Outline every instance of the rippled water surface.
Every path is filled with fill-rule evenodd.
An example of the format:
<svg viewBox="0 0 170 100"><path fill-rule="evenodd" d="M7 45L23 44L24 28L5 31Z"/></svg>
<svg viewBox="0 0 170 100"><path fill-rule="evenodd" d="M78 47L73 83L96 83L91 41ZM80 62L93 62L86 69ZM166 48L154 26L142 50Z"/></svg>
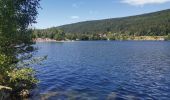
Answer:
<svg viewBox="0 0 170 100"><path fill-rule="evenodd" d="M40 82L38 85L38 89L45 99L54 100L115 100L127 100L125 99L134 100L153 100L170 100L170 42L146 41L116 41L112 42L104 41L91 41L87 42L80 42L58 43L37 43L36 45L40 50L35 54L38 56L48 55L48 59L41 65L34 68L38 71L37 76L40 80Z"/></svg>

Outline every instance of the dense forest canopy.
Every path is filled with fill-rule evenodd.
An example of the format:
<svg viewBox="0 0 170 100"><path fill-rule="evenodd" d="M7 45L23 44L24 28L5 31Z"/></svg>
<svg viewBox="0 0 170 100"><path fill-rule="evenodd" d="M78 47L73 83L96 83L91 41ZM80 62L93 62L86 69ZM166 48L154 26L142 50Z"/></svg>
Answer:
<svg viewBox="0 0 170 100"><path fill-rule="evenodd" d="M134 35L142 35L140 36L147 35L158 35L162 36L163 35L168 35L166 34L170 33L170 9L162 11L160 11L152 13L140 15L127 17L123 18L117 18L101 20L91 21L83 22L57 27L56 28L63 30L67 33L78 33L85 34L90 33L88 34L103 33L110 32L123 34Z"/></svg>
<svg viewBox="0 0 170 100"><path fill-rule="evenodd" d="M55 27L50 28L41 30L36 30L35 33L36 37L46 37L56 39L60 38L59 40L63 38L62 36L68 37L69 39L73 39L77 38L81 40L86 39L97 40L102 38L103 39L110 37L109 39L122 38L130 36L167 36L170 32L170 9L165 10L151 13L134 16L125 17L121 18L114 18L110 19L98 20L82 22Z"/></svg>

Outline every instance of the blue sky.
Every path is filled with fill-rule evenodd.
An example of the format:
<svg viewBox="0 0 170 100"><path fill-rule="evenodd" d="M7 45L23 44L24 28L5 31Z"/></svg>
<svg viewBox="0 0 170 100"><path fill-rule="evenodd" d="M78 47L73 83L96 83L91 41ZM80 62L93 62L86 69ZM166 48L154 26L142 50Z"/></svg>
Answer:
<svg viewBox="0 0 170 100"><path fill-rule="evenodd" d="M82 21L93 20L103 19L110 18L123 17L128 16L135 15L152 12L161 10L168 9L170 8L170 0L41 0L40 4L41 4L42 9L39 9L39 14L37 20L37 24L32 25L37 28L41 29L68 24Z"/></svg>

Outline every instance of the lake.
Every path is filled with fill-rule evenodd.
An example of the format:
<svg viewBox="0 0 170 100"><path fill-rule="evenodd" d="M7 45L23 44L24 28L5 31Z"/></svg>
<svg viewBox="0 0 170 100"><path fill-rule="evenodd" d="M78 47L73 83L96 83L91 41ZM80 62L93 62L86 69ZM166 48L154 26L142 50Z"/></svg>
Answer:
<svg viewBox="0 0 170 100"><path fill-rule="evenodd" d="M42 43L37 43L36 45L39 49L35 56L41 56L48 55L48 59L41 65L36 66L35 68L37 71L37 78L41 81L38 85L38 91L42 94L45 99L52 100L128 100L126 99L133 100L170 100L170 42L160 41L79 41L81 42L54 43L56 42Z"/></svg>

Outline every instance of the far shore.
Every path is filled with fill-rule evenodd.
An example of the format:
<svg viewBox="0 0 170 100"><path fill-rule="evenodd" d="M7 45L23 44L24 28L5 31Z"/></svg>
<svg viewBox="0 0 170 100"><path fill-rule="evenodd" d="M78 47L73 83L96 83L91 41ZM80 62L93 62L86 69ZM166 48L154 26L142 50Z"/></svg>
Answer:
<svg viewBox="0 0 170 100"><path fill-rule="evenodd" d="M74 40L64 40L58 41L54 39L46 38L37 38L32 41L39 42L74 42Z"/></svg>
<svg viewBox="0 0 170 100"><path fill-rule="evenodd" d="M165 36L137 36L132 38L130 37L126 39L125 38L125 41L161 41L165 41ZM69 42L82 41L80 40L63 40L59 41L54 39L46 38L37 38L32 41L37 42ZM83 40L86 41L94 41L92 40ZM111 40L107 39L109 40L105 40L108 41L113 41ZM122 41L124 41L124 40L119 40ZM116 40L116 41L120 41L118 40Z"/></svg>

